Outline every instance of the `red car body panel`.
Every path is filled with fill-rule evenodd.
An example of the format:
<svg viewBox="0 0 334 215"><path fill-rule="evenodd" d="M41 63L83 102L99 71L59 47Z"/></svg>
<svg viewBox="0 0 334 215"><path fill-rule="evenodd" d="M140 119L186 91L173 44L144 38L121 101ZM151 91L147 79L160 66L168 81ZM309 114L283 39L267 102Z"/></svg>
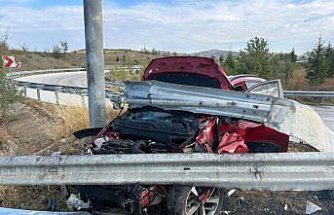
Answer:
<svg viewBox="0 0 334 215"><path fill-rule="evenodd" d="M186 73L199 75L208 77L215 80L218 80L220 84L220 88L226 90L231 90L232 86L227 77L222 67L219 66L213 59L204 57L182 56L174 56L172 57L166 57L154 59L152 60L144 71L143 80L155 80L156 75L170 73L168 74L182 73Z"/></svg>
<svg viewBox="0 0 334 215"><path fill-rule="evenodd" d="M250 75L246 74L247 75L242 75L228 76L228 78L234 89L241 88L243 92L244 91L247 91L249 87L249 85L254 85L263 82L267 81L266 80L258 77L259 76L254 75Z"/></svg>

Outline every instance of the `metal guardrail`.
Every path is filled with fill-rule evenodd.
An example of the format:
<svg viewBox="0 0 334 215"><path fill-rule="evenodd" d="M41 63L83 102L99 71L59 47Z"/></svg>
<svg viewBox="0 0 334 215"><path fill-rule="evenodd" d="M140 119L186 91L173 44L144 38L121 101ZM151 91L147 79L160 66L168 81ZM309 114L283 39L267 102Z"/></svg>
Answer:
<svg viewBox="0 0 334 215"><path fill-rule="evenodd" d="M86 68L80 67L76 67L78 68L73 68L55 69L38 70L24 71L20 71L12 73L12 76L15 78L26 76L37 75L53 73L72 72L79 72L86 71ZM105 70L115 69L119 69L124 70L130 72L136 71L142 69L142 66L138 65L129 66L125 65L106 65L105 68ZM8 74L8 78L10 75L11 74Z"/></svg>
<svg viewBox="0 0 334 215"><path fill-rule="evenodd" d="M107 81L106 80L105 85L107 88L120 87L125 87L125 83L123 82L115 82L117 81L113 82Z"/></svg>
<svg viewBox="0 0 334 215"><path fill-rule="evenodd" d="M33 83L30 82L13 80L13 82L15 85L28 88L45 90L50 91L55 91L67 93L80 94L87 94L87 88L85 87L72 86L60 85L47 84Z"/></svg>
<svg viewBox="0 0 334 215"><path fill-rule="evenodd" d="M87 97L87 88L85 87L77 87L62 85L44 84L21 81L13 80L13 83L21 88L24 96L27 96L27 90L30 89L34 89L36 90L34 98L35 98L39 101L44 101L42 95L44 90L45 91L54 92L54 102L52 103L59 104L60 104L59 99L60 101L59 94L60 93L62 93L79 95L82 101L77 103L78 104L85 104L85 97ZM106 97L109 98L119 95L119 94L113 92L110 88L116 88L124 87L124 85L123 84L115 83L116 84L111 83L108 85L109 89L106 90ZM45 102L49 102L51 101L47 101Z"/></svg>
<svg viewBox="0 0 334 215"><path fill-rule="evenodd" d="M27 76L36 75L47 74L54 73L71 72L76 72L85 71L85 68L67 68L65 69L54 69L40 70L24 71L20 71L12 73L12 76L13 78L17 78ZM8 78L10 77L10 74L7 74Z"/></svg>
<svg viewBox="0 0 334 215"><path fill-rule="evenodd" d="M0 215L92 215L91 213L83 211L69 212L62 212L44 211L26 210L21 209L7 208L2 208L1 206L0 211Z"/></svg>
<svg viewBox="0 0 334 215"><path fill-rule="evenodd" d="M13 157L0 157L0 185L64 185L68 184L83 185L119 185L139 183L144 184L181 184L188 185L262 190L282 191L287 190L306 190L313 191L334 189L334 153L279 153L257 154L226 154L222 155L203 153L194 154L147 154L125 155L100 155L35 157L31 156Z"/></svg>
<svg viewBox="0 0 334 215"><path fill-rule="evenodd" d="M334 97L334 91L290 91L286 90L288 91L284 91L284 96L287 97Z"/></svg>

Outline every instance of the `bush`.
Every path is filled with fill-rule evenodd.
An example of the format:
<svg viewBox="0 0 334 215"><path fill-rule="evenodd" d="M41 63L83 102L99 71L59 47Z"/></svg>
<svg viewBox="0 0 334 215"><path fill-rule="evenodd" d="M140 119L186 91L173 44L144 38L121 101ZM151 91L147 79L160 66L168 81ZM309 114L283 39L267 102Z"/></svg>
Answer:
<svg viewBox="0 0 334 215"><path fill-rule="evenodd" d="M3 118L5 118L9 109L12 104L17 102L21 101L22 97L18 90L17 89L12 83L7 80L6 76L3 71L0 70L0 119Z"/></svg>
<svg viewBox="0 0 334 215"><path fill-rule="evenodd" d="M1 59L0 64L0 115L0 119L2 119L6 117L11 104L20 101L22 97L20 95L16 87L8 80L3 67L3 63ZM5 51L7 55L8 48L8 45L7 40L8 36L6 34L2 36L1 35L0 46L0 56L4 55Z"/></svg>
<svg viewBox="0 0 334 215"><path fill-rule="evenodd" d="M52 53L52 56L57 59L64 57L63 56L63 54L61 52L61 47L57 45L54 45Z"/></svg>

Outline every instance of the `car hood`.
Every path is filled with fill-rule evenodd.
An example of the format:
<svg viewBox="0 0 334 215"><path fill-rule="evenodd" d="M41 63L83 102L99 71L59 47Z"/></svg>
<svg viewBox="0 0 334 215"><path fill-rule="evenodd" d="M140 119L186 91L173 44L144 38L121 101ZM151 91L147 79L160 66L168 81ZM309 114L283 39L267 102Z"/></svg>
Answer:
<svg viewBox="0 0 334 215"><path fill-rule="evenodd" d="M191 74L202 75L219 81L221 89L225 89L226 90L231 89L231 85L222 67L219 66L213 59L204 57L190 56L174 56L170 57L166 57L153 59L144 71L143 80L153 80L156 75L169 73L186 73Z"/></svg>

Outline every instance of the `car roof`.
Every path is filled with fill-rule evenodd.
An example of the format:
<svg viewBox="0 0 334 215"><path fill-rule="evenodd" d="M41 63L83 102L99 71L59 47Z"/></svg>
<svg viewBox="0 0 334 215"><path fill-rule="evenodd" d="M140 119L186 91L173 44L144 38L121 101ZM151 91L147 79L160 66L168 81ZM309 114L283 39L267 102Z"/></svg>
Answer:
<svg viewBox="0 0 334 215"><path fill-rule="evenodd" d="M266 80L257 76L258 75L248 74L241 74L239 75L233 75L227 76L232 85L234 86L242 82L251 81L261 82L265 82Z"/></svg>

